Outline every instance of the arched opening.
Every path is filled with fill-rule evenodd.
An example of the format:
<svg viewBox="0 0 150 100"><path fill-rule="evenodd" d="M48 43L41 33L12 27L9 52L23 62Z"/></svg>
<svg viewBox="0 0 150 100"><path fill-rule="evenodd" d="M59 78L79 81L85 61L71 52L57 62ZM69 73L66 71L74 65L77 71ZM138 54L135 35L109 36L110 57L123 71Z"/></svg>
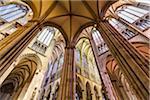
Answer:
<svg viewBox="0 0 150 100"><path fill-rule="evenodd" d="M61 1L51 2L52 4L48 1L50 5L42 7L48 2L38 1L33 0L28 2L32 5L35 11L37 11L37 19L30 21L27 27L25 25L25 32L16 33L14 38L10 37L11 39L5 43L4 44L5 40L0 43L2 43L0 57L2 60L0 65L2 65L2 77L6 75L4 74L12 63L12 68L15 63L15 60L23 50L25 48L29 49L36 54L41 56L45 63L45 58L50 55L50 64L47 69L45 67L44 71L47 71L44 77L43 93L42 95L45 100L45 98L49 99L51 93L47 94L47 86L57 80L59 80L62 73L62 68L64 60L64 47L67 43L66 51L64 68L62 78L62 82L61 86L64 86L62 90L65 90L65 86L69 92L62 92L68 97L73 96L74 83L75 77L74 73L74 69L76 67L76 76L81 76L83 80L88 81L86 85L86 90L84 91L87 95L87 100L91 100L94 95L98 100L98 93L102 92L94 86L94 90L89 86L93 86L94 82L101 86L100 75L101 74L103 82L104 80L106 84L106 89L111 90L111 83L107 77L103 77L103 75L108 74L106 70L102 70L107 66L111 66L107 69L112 73L118 75L120 82L126 82L124 77L120 70L124 71L128 77L128 81L132 81L131 84L133 84L135 89L137 88L136 92L142 97L146 97L145 95L147 92L145 80L147 80L147 76L143 72L148 68L143 68L147 63L146 59L144 59L136 49L132 48L133 46L129 43L129 39L136 35L135 29L133 26L129 28L120 23L122 21L135 26L143 31L149 28L149 16L147 12L143 10L135 8L130 5L125 5L118 7L115 13L117 18L113 19L115 16L110 17L109 22L100 20L100 14L104 15L101 11L105 12L104 10L109 6L108 2L95 2L84 1L80 2L72 1L76 4L80 4L79 8L74 5L71 0L68 5L68 3ZM4 93L0 97L5 97L14 98L20 94L20 90L23 94L21 87L28 86L27 81L30 84L32 74L31 70L36 70L35 67L32 69L28 67L29 63L20 67L14 69L6 79L0 87L0 92ZM21 23L20 19L24 19L30 9L18 4L10 3L9 6L5 5L3 7L5 8L0 8L1 19L0 23L4 24L16 22L15 23L16 26L22 26L26 23ZM65 44L63 36L61 36L56 28L46 25L41 29L35 40L36 32L34 33L42 23L45 23L58 24L58 27L64 29L64 33L67 32L66 37L68 37L66 44ZM74 43L83 27L91 25L93 25L88 31L88 27L84 30L86 34L82 34L83 39L80 38L76 47L76 64L74 68L74 56L72 58L70 55L74 54ZM147 59L149 59L148 47L142 44L135 44L134 46L138 48ZM82 86L77 79L76 86L76 91L77 99L82 99ZM108 57L108 61L107 65L103 67L100 62L105 56L106 53L111 53L115 58ZM53 96L53 99L57 99L58 94L59 84ZM32 39L34 40L31 47L27 46ZM96 29L96 26L102 34L102 37ZM8 17L5 16L6 12L10 12ZM116 31L117 29L124 37L124 38ZM33 24L33 31L29 24ZM120 66L117 63L114 59L118 59L117 60ZM92 24L94 24L93 22L97 23L97 26ZM51 55L50 54L51 49L53 49ZM142 91L143 92L138 92L138 89ZM118 0L123 2L126 0ZM8 8L13 8L8 10L5 6ZM134 32L132 31L132 27L134 28ZM141 73L138 76L137 72ZM92 6L96 4L95 8ZM115 26L116 30L112 28ZM110 48L108 50L107 44ZM99 68L99 74L97 69L97 68ZM41 84L42 80L38 83ZM94 56L92 55L94 50ZM69 68L65 67L69 65ZM118 66L120 68L118 72ZM141 86L144 86L143 90ZM67 88L72 86L73 88ZM8 36L7 32L5 35ZM123 85L121 83L120 87ZM71 83L70 80L73 80ZM21 2L23 1L17 0ZM113 26L109 25L109 23ZM93 45L89 45L93 43ZM43 66L47 66L47 64ZM65 8L67 9L60 9ZM10 16L15 15L12 17ZM7 91L5 90L10 89Z"/></svg>
<svg viewBox="0 0 150 100"><path fill-rule="evenodd" d="M54 94L52 94L53 90L53 87L50 88L52 88L51 90L47 89L50 85L51 87L55 81L60 79L61 77L63 64L64 62L64 49L66 44L63 36L60 31L57 28L47 25L42 27L37 36L31 44L31 46L30 48L39 54L43 56L47 57L48 60L47 69L44 75L43 83L42 84L39 98L41 99L42 96L44 96L43 99L47 99L52 98L55 100L58 94L58 89L56 89ZM45 93L42 93L43 89L45 89ZM58 88L60 87L58 86L57 86Z"/></svg>
<svg viewBox="0 0 150 100"><path fill-rule="evenodd" d="M129 81L127 81L127 77L125 77L124 73L122 71L115 60L111 55L108 55L106 59L107 60L106 63L107 71L109 72L109 76L113 79L111 79L112 81L113 87L116 88L116 94L118 91L118 95L116 96L119 96L119 94L120 93L123 91L120 92L119 91L124 89L124 92L121 94L120 95L125 95L126 93L126 95L129 99L133 99L137 100L138 97L134 91L133 85L130 84L129 86ZM134 47L144 56L148 59L149 59L150 52L149 54L148 50L149 52L149 47L147 43L141 42L131 42ZM119 86L118 87L118 88L115 87Z"/></svg>
<svg viewBox="0 0 150 100"><path fill-rule="evenodd" d="M86 86L86 100L94 100L92 98L91 87L89 83L87 81Z"/></svg>
<svg viewBox="0 0 150 100"><path fill-rule="evenodd" d="M99 100L100 98L98 91L96 86L94 86L94 92L96 100Z"/></svg>
<svg viewBox="0 0 150 100"><path fill-rule="evenodd" d="M149 28L150 28L150 21L146 18L149 18L149 11L146 10L141 8L136 7L132 5L133 6L129 5L124 5L120 7L116 10L116 11L115 13L121 18L131 24L143 31Z"/></svg>
<svg viewBox="0 0 150 100"><path fill-rule="evenodd" d="M136 47L139 52L142 52L140 53L144 55L142 56L145 56L148 60L150 58L150 54L149 50L150 48L148 43L142 42L132 42L132 44Z"/></svg>
<svg viewBox="0 0 150 100"><path fill-rule="evenodd" d="M0 7L0 41L11 34L18 30L18 28L23 26L27 24L29 20L31 20L33 16L33 13L29 6L20 1L17 3L12 2L8 1L9 2L6 2L2 5Z"/></svg>
<svg viewBox="0 0 150 100"><path fill-rule="evenodd" d="M3 99L17 99L20 94L25 92L24 88L28 88L28 87L30 83L31 82L36 70L39 65L38 58L37 60L36 56L32 55L28 55L28 56L22 58L12 71L10 73L6 79L5 79L0 88L0 98Z"/></svg>
<svg viewBox="0 0 150 100"><path fill-rule="evenodd" d="M44 26L40 32L39 32L37 37L36 40L36 42L35 40L32 46L32 50L33 49L42 54L44 54L45 53L47 49L50 44L50 42L51 42L55 32L55 29L53 27L45 26L45 28Z"/></svg>
<svg viewBox="0 0 150 100"><path fill-rule="evenodd" d="M83 91L82 86L83 88L81 80L78 76L77 78L76 85L76 92L75 97L76 95L76 100L83 100L83 92L82 94Z"/></svg>

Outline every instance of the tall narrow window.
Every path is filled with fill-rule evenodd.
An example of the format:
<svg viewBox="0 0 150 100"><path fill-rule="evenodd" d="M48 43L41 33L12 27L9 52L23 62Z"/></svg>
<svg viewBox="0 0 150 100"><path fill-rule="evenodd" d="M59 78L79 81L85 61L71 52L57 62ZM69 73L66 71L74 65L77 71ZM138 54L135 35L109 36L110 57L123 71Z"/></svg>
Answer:
<svg viewBox="0 0 150 100"><path fill-rule="evenodd" d="M53 82L55 80L56 76L57 69L58 67L58 62L59 64L58 59L56 59L53 65L53 67L52 72L50 78L51 76L51 82Z"/></svg>
<svg viewBox="0 0 150 100"><path fill-rule="evenodd" d="M44 27L40 33L39 34L39 35L36 40L32 46L33 49L38 52L44 54L46 51L48 47L49 46L52 39L54 35L55 30L51 27L47 27L49 26L45 27Z"/></svg>
<svg viewBox="0 0 150 100"><path fill-rule="evenodd" d="M86 86L86 100L92 100L91 88L89 83L87 81Z"/></svg>
<svg viewBox="0 0 150 100"><path fill-rule="evenodd" d="M87 57L83 52L82 59L82 63L84 67L87 67L88 66L87 61Z"/></svg>
<svg viewBox="0 0 150 100"><path fill-rule="evenodd" d="M80 50L78 49L76 49L76 54L75 52L76 56L75 54L76 58L76 62L78 62L79 64L80 60Z"/></svg>
<svg viewBox="0 0 150 100"><path fill-rule="evenodd" d="M137 34L134 33L130 30L124 25L117 20L113 18L109 18L108 20L111 25L119 32L125 37L123 38L129 39L135 36Z"/></svg>
<svg viewBox="0 0 150 100"><path fill-rule="evenodd" d="M94 29L93 31L92 29L92 36L96 45L97 46L100 53L101 54L109 50L108 49L108 48L106 44L102 38L99 32L100 31L98 31Z"/></svg>
<svg viewBox="0 0 150 100"><path fill-rule="evenodd" d="M15 4L10 4L8 5L0 6L0 19L5 22L10 22L22 17L23 17L27 14L28 8L26 6Z"/></svg>
<svg viewBox="0 0 150 100"><path fill-rule="evenodd" d="M136 7L132 6L123 6L119 8L118 9L116 12L116 13L118 16L131 24L132 24L138 28L143 31L149 28L150 28L149 12L149 11Z"/></svg>
<svg viewBox="0 0 150 100"><path fill-rule="evenodd" d="M24 26L31 18L32 20L33 14L33 13L31 9L25 5L21 4L11 4L13 3L5 5L4 4L0 5L0 41L9 35L15 32L18 28L19 27Z"/></svg>
<svg viewBox="0 0 150 100"><path fill-rule="evenodd" d="M64 60L64 56L63 53L62 53L59 60L59 64L58 69L61 68L62 68Z"/></svg>

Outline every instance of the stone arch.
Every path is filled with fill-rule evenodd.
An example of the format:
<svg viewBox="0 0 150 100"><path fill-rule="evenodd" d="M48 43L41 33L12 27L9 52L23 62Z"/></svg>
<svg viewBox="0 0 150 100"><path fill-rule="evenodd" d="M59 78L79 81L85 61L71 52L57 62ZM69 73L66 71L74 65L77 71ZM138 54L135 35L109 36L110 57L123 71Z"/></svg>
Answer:
<svg viewBox="0 0 150 100"><path fill-rule="evenodd" d="M0 97L6 99L6 98L17 99L21 92L25 90L23 90L24 87L28 88L29 85L38 67L40 67L41 63L38 56L37 56L33 54L27 54L25 55L20 57L19 62L10 73L7 77L2 84L0 88L1 92L0 95L1 93ZM6 88L11 88L9 89L12 90L7 92L8 89ZM3 96L4 95L6 96Z"/></svg>
<svg viewBox="0 0 150 100"><path fill-rule="evenodd" d="M46 21L42 23L40 27L41 28L45 26L48 26L53 27L59 30L63 37L65 41L66 46L68 42L68 40L67 33L64 31L62 27L53 22L47 21Z"/></svg>
<svg viewBox="0 0 150 100"><path fill-rule="evenodd" d="M86 82L86 100L92 100L92 98L91 87L89 83L90 82Z"/></svg>
<svg viewBox="0 0 150 100"><path fill-rule="evenodd" d="M20 8L27 9L25 11L26 13L22 16L17 18L10 22L7 23L12 23L11 27L12 26L13 26L17 28L19 27L17 26L23 26L27 24L28 23L22 23L22 21L16 21L19 20L23 18L25 18L27 22L33 18L33 11L29 5L24 2L20 0L21 1L7 1L1 6L11 5L9 4L14 4L18 6L20 6ZM15 24L14 21L15 21L17 22ZM2 22L3 22L3 21L2 20ZM4 23L5 23L5 22L4 21Z"/></svg>
<svg viewBox="0 0 150 100"><path fill-rule="evenodd" d="M116 7L115 12L120 8L125 6L134 5L131 3L126 3L122 4Z"/></svg>
<svg viewBox="0 0 150 100"><path fill-rule="evenodd" d="M33 53L26 53L28 54L23 54L18 57L18 59L19 61L25 58L29 58L27 59L32 60L35 62L37 62L37 66L38 64L37 69L39 69L40 70L42 66L43 65L41 60L39 56Z"/></svg>
<svg viewBox="0 0 150 100"><path fill-rule="evenodd" d="M96 24L93 22L88 22L90 23L86 23L82 26L80 28L76 33L76 34L73 38L72 44L73 43L75 46L77 44L79 40L78 40L80 36L81 35L83 30L91 26L94 26Z"/></svg>
<svg viewBox="0 0 150 100"><path fill-rule="evenodd" d="M32 9L33 13L33 19L35 19L39 17L39 13L38 15L37 10L35 6L32 2L28 2L25 0L21 0L25 3Z"/></svg>
<svg viewBox="0 0 150 100"><path fill-rule="evenodd" d="M82 100L83 98L83 84L80 78L80 77L77 76L76 87L76 99L78 100Z"/></svg>
<svg viewBox="0 0 150 100"><path fill-rule="evenodd" d="M94 92L96 93L94 93L96 100L99 100L100 98L100 96L98 90L96 86L94 86Z"/></svg>

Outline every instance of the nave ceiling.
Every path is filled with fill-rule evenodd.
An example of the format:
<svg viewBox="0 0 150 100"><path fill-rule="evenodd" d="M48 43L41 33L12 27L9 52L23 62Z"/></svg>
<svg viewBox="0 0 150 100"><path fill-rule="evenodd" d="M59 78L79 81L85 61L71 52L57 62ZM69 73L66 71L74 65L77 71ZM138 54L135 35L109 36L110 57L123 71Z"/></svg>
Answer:
<svg viewBox="0 0 150 100"><path fill-rule="evenodd" d="M104 0L98 1L100 0L80 0L57 0L59 1L51 0L22 0L30 6L33 11L34 15L32 20L38 21L39 20L43 18L45 18L44 21L45 23L48 22L48 25L51 25L58 28L62 33L67 41L72 41L74 37L76 41L76 39L84 28L88 26L93 25L96 21L97 20L101 19L104 15L104 14L107 9L112 3L116 2L116 0L110 1Z"/></svg>

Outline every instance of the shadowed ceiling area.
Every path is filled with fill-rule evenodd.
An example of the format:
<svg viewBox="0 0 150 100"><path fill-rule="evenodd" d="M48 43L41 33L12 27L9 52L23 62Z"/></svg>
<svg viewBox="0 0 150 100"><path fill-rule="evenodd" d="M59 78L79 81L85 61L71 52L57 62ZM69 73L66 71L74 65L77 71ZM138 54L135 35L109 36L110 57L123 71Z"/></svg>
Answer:
<svg viewBox="0 0 150 100"><path fill-rule="evenodd" d="M92 25L97 22L96 21L101 19L108 8L111 4L117 1L117 0L108 1L106 0L98 1L100 0L76 0L78 1L72 0L57 0L59 1L51 0L22 0L30 6L33 11L34 15L33 20L45 19L44 22L48 22L51 23L60 29L65 35L66 33L66 37L65 37L67 41L72 41L74 37L76 39L84 28L90 25ZM78 35L75 35L76 34Z"/></svg>

